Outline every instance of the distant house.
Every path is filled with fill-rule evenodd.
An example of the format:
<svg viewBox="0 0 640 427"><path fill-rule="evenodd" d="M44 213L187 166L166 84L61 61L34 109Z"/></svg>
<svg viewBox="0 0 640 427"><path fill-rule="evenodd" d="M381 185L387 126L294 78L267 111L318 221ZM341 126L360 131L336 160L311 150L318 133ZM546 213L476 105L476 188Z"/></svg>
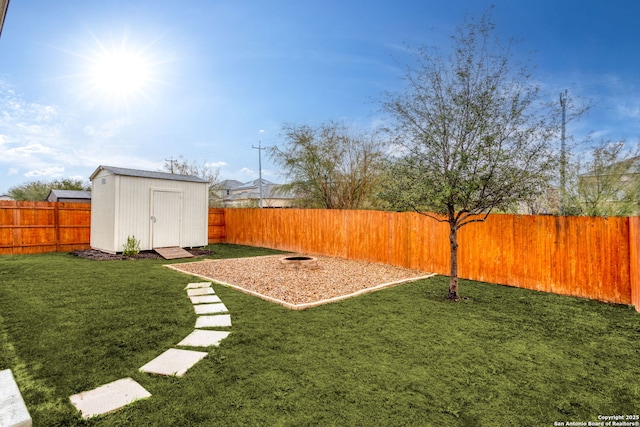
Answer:
<svg viewBox="0 0 640 427"><path fill-rule="evenodd" d="M225 180L219 186L218 194L220 195L223 207L258 207L260 200L260 180L251 181L244 183L234 180ZM294 199L293 195L286 191L282 184L276 184L262 178L262 203L263 207L279 208L280 207L289 207L293 205Z"/></svg>
<svg viewBox="0 0 640 427"><path fill-rule="evenodd" d="M0 200L10 200L8 201L14 200L11 196L6 194L2 194L1 196L0 194Z"/></svg>
<svg viewBox="0 0 640 427"><path fill-rule="evenodd" d="M235 180L224 180L215 186L215 190L211 194L217 198L222 205L222 201L230 196L232 191L239 187L243 185L243 183L239 181Z"/></svg>
<svg viewBox="0 0 640 427"><path fill-rule="evenodd" d="M66 190L52 189L47 197L47 201L52 202L66 202L87 203L91 203L91 191L86 191Z"/></svg>

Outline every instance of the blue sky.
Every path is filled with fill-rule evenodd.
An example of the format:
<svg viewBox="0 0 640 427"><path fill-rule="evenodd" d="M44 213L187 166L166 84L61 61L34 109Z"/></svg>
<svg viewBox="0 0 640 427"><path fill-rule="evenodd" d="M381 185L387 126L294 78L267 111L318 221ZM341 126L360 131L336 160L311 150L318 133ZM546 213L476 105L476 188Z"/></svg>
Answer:
<svg viewBox="0 0 640 427"><path fill-rule="evenodd" d="M640 7L638 0L522 0L468 1L229 0L225 1L205 0L11 0L0 42L0 194L24 182L69 177L87 179L100 164L159 171L166 159L181 157L220 168L220 178L249 181L258 177L258 142L266 146L281 144L280 130L283 123L316 125L334 119L365 129L380 122L383 91L401 89L402 64L409 60L404 46L444 45L466 15L479 16L494 3L493 18L501 38L518 38L515 55L524 58L532 52L536 78L548 100L557 100L560 92L568 88L570 96L594 103L588 115L569 125L569 133L577 143L591 133L595 137L636 143L640 135L640 33L637 29ZM284 181L274 164L263 156L263 177L275 182Z"/></svg>

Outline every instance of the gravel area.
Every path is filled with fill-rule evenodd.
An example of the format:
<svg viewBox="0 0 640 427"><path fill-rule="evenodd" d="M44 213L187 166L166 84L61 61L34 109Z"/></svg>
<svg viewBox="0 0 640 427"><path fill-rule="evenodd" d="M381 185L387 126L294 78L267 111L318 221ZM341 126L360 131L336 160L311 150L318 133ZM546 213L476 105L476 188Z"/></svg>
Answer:
<svg viewBox="0 0 640 427"><path fill-rule="evenodd" d="M285 269L280 262L284 255L202 261L170 265L173 269L223 283L280 303L291 308L305 308L323 303L330 299L338 299L356 293L362 293L427 276L429 273L411 269L369 262L348 260L330 257L312 256L317 259L317 269ZM290 254L286 257L296 256Z"/></svg>

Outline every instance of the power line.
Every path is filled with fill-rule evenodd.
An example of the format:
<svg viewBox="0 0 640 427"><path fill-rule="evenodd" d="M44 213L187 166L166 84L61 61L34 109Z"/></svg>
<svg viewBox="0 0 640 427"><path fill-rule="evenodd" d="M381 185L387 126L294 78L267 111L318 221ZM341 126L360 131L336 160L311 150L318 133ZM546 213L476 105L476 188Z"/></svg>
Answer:
<svg viewBox="0 0 640 427"><path fill-rule="evenodd" d="M259 143L257 147L256 146L252 146L253 149L257 149L259 153L259 203L259 207L262 208L263 206L263 199L262 178L261 156L262 149L263 150L264 150L268 147L262 147L261 145L261 141L259 141Z"/></svg>
<svg viewBox="0 0 640 427"><path fill-rule="evenodd" d="M176 159L174 160L172 156L170 159L165 159L166 162L170 162L170 173L173 174L174 174L174 170L173 166L175 162L176 164L178 160Z"/></svg>
<svg viewBox="0 0 640 427"><path fill-rule="evenodd" d="M567 161L566 144L566 107L568 90L565 88L564 94L560 92L560 105L562 109L562 117L561 140L561 169L560 173L561 195L561 203L560 210L562 215L566 214L566 165Z"/></svg>

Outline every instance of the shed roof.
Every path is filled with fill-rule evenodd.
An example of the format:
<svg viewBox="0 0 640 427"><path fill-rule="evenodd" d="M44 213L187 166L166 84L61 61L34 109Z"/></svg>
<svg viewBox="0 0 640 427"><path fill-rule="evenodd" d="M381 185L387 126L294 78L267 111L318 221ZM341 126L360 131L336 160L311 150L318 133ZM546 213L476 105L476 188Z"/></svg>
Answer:
<svg viewBox="0 0 640 427"><path fill-rule="evenodd" d="M200 183L208 183L208 181L202 178L195 176L175 174L164 172L148 171L101 165L94 172L89 179L93 180L97 174L103 170L105 170L115 175L129 176L134 177L149 178L179 181L184 181Z"/></svg>

